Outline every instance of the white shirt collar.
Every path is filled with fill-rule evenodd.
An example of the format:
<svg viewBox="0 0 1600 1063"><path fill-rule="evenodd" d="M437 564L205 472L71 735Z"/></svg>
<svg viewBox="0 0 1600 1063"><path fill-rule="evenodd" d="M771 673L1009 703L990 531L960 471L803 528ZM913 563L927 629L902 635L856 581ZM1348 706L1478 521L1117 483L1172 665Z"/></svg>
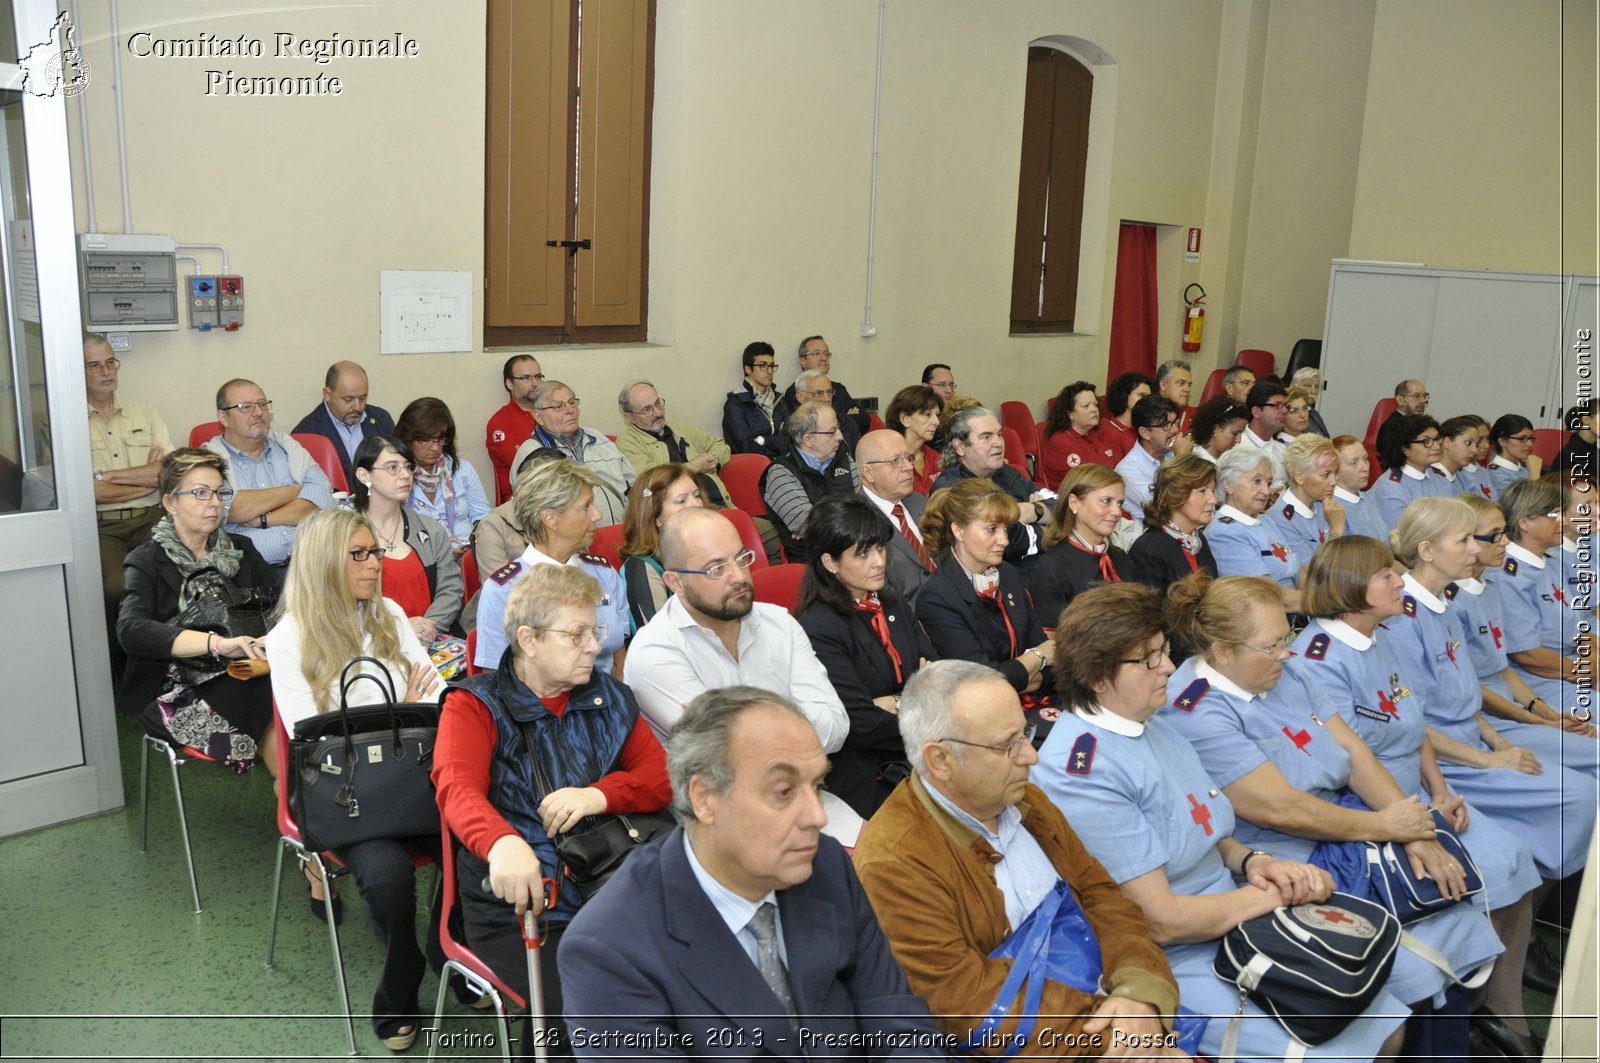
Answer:
<svg viewBox="0 0 1600 1063"><path fill-rule="evenodd" d="M1253 527L1260 523L1259 517L1250 517L1230 505L1219 506L1214 515L1214 519L1219 519L1223 516L1227 516L1246 526Z"/></svg>
<svg viewBox="0 0 1600 1063"><path fill-rule="evenodd" d="M1342 502L1359 504L1362 500L1361 496L1354 492L1349 491L1340 486L1334 486L1334 495Z"/></svg>
<svg viewBox="0 0 1600 1063"><path fill-rule="evenodd" d="M1337 619L1321 619L1319 622L1327 633L1351 648L1364 652L1374 644L1374 640L1369 636L1363 634L1344 621Z"/></svg>
<svg viewBox="0 0 1600 1063"><path fill-rule="evenodd" d="M1407 572L1402 578L1403 584L1407 592L1419 601L1435 614L1443 614L1447 607L1445 602L1441 600L1417 581L1411 572Z"/></svg>
<svg viewBox="0 0 1600 1063"><path fill-rule="evenodd" d="M1469 578L1465 578L1455 582L1459 591L1476 596L1480 595L1485 591L1485 586L1480 580Z"/></svg>
<svg viewBox="0 0 1600 1063"><path fill-rule="evenodd" d="M1508 556L1526 564L1532 565L1535 569L1544 569L1547 560L1542 556L1537 555L1515 542L1508 542L1506 551Z"/></svg>
<svg viewBox="0 0 1600 1063"><path fill-rule="evenodd" d="M1286 490L1280 495L1280 499L1286 501L1301 518L1313 519L1315 515L1314 510L1300 499L1290 490Z"/></svg>
<svg viewBox="0 0 1600 1063"><path fill-rule="evenodd" d="M1571 540L1564 537L1560 544L1560 549L1568 554L1577 555L1579 551L1576 543Z"/></svg>
<svg viewBox="0 0 1600 1063"><path fill-rule="evenodd" d="M1423 470L1418 470L1407 464L1403 464L1400 468L1405 476L1414 480L1426 480L1426 472Z"/></svg>
<svg viewBox="0 0 1600 1063"><path fill-rule="evenodd" d="M1214 465L1217 463L1217 459L1204 447L1197 444L1193 447L1193 453Z"/></svg>
<svg viewBox="0 0 1600 1063"><path fill-rule="evenodd" d="M1142 736L1146 727L1145 723L1127 719L1103 707L1098 707L1099 711L1094 713L1088 713L1076 708L1073 712L1081 719L1105 730L1128 737L1137 738Z"/></svg>
<svg viewBox="0 0 1600 1063"><path fill-rule="evenodd" d="M1255 699L1257 695L1246 691L1218 670L1208 660L1198 657L1195 672L1196 677L1206 680L1211 686L1229 695L1248 701Z"/></svg>
<svg viewBox="0 0 1600 1063"><path fill-rule="evenodd" d="M684 831L683 842L692 873L705 894L733 934L738 935L748 924L762 904L771 903L777 906L776 892L770 891L762 899L751 901L730 890L716 879L699 861L688 832Z"/></svg>
<svg viewBox="0 0 1600 1063"><path fill-rule="evenodd" d="M1496 454L1491 457L1490 466L1493 467L1516 470L1523 467L1508 460L1501 455Z"/></svg>
<svg viewBox="0 0 1600 1063"><path fill-rule="evenodd" d="M1247 424L1244 429L1244 435L1248 444L1259 449L1267 450L1271 450L1271 441L1266 440L1256 434L1251 427Z"/></svg>

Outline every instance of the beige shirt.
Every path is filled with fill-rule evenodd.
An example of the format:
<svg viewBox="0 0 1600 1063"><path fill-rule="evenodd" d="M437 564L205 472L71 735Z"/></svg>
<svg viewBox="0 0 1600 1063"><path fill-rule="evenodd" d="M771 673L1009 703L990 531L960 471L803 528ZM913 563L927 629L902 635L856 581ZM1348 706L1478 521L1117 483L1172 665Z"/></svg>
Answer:
<svg viewBox="0 0 1600 1063"><path fill-rule="evenodd" d="M151 406L137 402L119 400L112 416L108 419L92 406L88 405L92 469L96 473L133 468L148 464L150 448L159 447L165 452L171 452L174 448L167 428L159 413ZM153 489L146 495L113 503L97 505L97 511L124 509L156 505L159 501L159 493Z"/></svg>

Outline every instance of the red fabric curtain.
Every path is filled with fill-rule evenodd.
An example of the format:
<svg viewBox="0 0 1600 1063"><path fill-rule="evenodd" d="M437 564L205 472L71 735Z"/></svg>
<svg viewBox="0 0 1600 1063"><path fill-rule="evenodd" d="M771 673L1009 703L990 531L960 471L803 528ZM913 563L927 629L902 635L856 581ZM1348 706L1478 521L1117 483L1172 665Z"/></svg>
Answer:
<svg viewBox="0 0 1600 1063"><path fill-rule="evenodd" d="M1107 385L1125 372L1138 372L1153 376L1157 363L1158 303L1156 268L1156 230L1154 226L1123 222L1120 227L1107 379Z"/></svg>

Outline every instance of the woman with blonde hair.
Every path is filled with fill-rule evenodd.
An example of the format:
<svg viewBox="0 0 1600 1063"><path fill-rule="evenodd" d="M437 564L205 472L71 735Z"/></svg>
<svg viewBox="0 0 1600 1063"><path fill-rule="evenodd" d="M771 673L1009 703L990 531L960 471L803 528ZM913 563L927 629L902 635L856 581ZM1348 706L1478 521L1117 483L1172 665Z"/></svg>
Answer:
<svg viewBox="0 0 1600 1063"><path fill-rule="evenodd" d="M1345 517L1345 533L1385 539L1389 530L1376 500L1366 493L1370 482L1371 462L1365 444L1357 437L1347 434L1334 437L1331 441L1339 457L1335 487L1332 496L1342 507Z"/></svg>
<svg viewBox="0 0 1600 1063"><path fill-rule="evenodd" d="M1172 584L1194 572L1204 572L1214 577L1218 574L1216 563L1203 533L1216 511L1216 465L1195 453L1163 463L1152 482L1151 499L1144 512L1145 531L1129 548L1128 555L1150 584L1165 596Z"/></svg>
<svg viewBox="0 0 1600 1063"><path fill-rule="evenodd" d="M1088 463L1071 470L1061 481L1052 522L1044 536L1044 551L1030 566L1026 579L1042 624L1051 628L1064 609L1077 594L1097 584L1141 580L1142 574L1127 554L1110 540L1123 515L1124 481L1119 473L1100 464Z"/></svg>
<svg viewBox="0 0 1600 1063"><path fill-rule="evenodd" d="M680 463L669 463L650 467L633 483L623 521L624 537L620 552L624 558L621 571L626 591L632 629L635 633L654 616L673 594L663 580L664 568L659 555L659 540L662 527L672 515L686 508L710 508L711 502L688 466Z"/></svg>
<svg viewBox="0 0 1600 1063"><path fill-rule="evenodd" d="M1281 540L1303 562L1307 562L1322 544L1345 531L1344 508L1332 497L1339 475L1339 454L1331 441L1316 435L1304 434L1293 440L1284 453L1283 462L1286 479L1285 489L1276 502L1263 513L1262 519L1276 529Z"/></svg>
<svg viewBox="0 0 1600 1063"><path fill-rule="evenodd" d="M1305 388L1291 385L1287 390L1285 397L1286 402L1284 426L1274 439L1288 447L1296 439L1311 430L1310 415L1312 404L1312 393Z"/></svg>
<svg viewBox="0 0 1600 1063"><path fill-rule="evenodd" d="M290 561L280 620L266 638L274 701L285 730L292 734L299 721L340 707L340 675L356 657L369 657L355 674L374 675L380 682L355 682L343 696L347 705L373 703L391 686L403 701L420 702L436 696L443 685L401 608L381 594L383 550L371 521L361 513L337 508L316 512L301 525ZM369 919L386 951L385 970L373 997L373 1030L389 1049L402 1052L414 1043L420 1018L417 990L427 966L440 966L437 904L424 942L427 956L416 940L414 870L407 844L439 858L438 836L376 839L333 850L337 858L355 875ZM313 859L302 865L313 886L312 911L321 918L324 901L315 891L327 881Z"/></svg>
<svg viewBox="0 0 1600 1063"><path fill-rule="evenodd" d="M938 567L917 595L915 612L939 658L968 660L994 667L1021 695L1030 722L1037 720L1050 692L1047 654L1049 646L1021 573L1003 558L1008 541L1007 528L1018 519L1019 507L1015 499L989 480L974 476L933 494L920 524L924 546Z"/></svg>

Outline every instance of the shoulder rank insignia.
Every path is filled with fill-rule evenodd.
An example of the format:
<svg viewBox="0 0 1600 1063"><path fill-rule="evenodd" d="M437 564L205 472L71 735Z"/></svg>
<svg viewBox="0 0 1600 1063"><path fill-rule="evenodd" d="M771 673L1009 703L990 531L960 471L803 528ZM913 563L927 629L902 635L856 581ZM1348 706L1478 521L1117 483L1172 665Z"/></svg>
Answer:
<svg viewBox="0 0 1600 1063"><path fill-rule="evenodd" d="M1174 707L1190 712L1203 698L1209 689L1209 682L1203 678L1196 678L1173 702Z"/></svg>
<svg viewBox="0 0 1600 1063"><path fill-rule="evenodd" d="M1403 474L1400 467L1397 467L1390 471L1388 478L1391 482L1398 483L1402 482L1403 478Z"/></svg>
<svg viewBox="0 0 1600 1063"><path fill-rule="evenodd" d="M1292 504L1288 504L1283 507L1282 513L1285 520L1293 520L1295 516L1295 509Z"/></svg>
<svg viewBox="0 0 1600 1063"><path fill-rule="evenodd" d="M1230 524L1235 522L1235 517L1224 515L1217 518L1221 523Z"/></svg>
<svg viewBox="0 0 1600 1063"><path fill-rule="evenodd" d="M1306 658L1310 660L1321 661L1325 659L1331 640L1326 632L1315 635L1308 645L1305 654Z"/></svg>
<svg viewBox="0 0 1600 1063"><path fill-rule="evenodd" d="M1444 596L1447 601L1453 601L1459 593L1459 586L1453 582L1446 586L1444 590Z"/></svg>
<svg viewBox="0 0 1600 1063"><path fill-rule="evenodd" d="M1516 559L1511 557L1507 557L1504 563L1504 571L1511 576L1515 576L1518 570L1518 563Z"/></svg>
<svg viewBox="0 0 1600 1063"><path fill-rule="evenodd" d="M583 561L589 564L610 568L612 563L604 556L589 552L580 552L578 556Z"/></svg>
<svg viewBox="0 0 1600 1063"><path fill-rule="evenodd" d="M1409 595L1404 595L1402 601L1402 605L1404 614L1409 617L1416 617L1417 613L1417 602L1415 598Z"/></svg>
<svg viewBox="0 0 1600 1063"><path fill-rule="evenodd" d="M1065 769L1066 773L1077 774L1088 774L1091 770L1093 758L1097 743L1096 737L1091 733L1085 732L1076 740L1069 753Z"/></svg>
<svg viewBox="0 0 1600 1063"><path fill-rule="evenodd" d="M522 564L518 561L512 561L491 573L489 578L493 582L500 585L508 584L522 571Z"/></svg>

